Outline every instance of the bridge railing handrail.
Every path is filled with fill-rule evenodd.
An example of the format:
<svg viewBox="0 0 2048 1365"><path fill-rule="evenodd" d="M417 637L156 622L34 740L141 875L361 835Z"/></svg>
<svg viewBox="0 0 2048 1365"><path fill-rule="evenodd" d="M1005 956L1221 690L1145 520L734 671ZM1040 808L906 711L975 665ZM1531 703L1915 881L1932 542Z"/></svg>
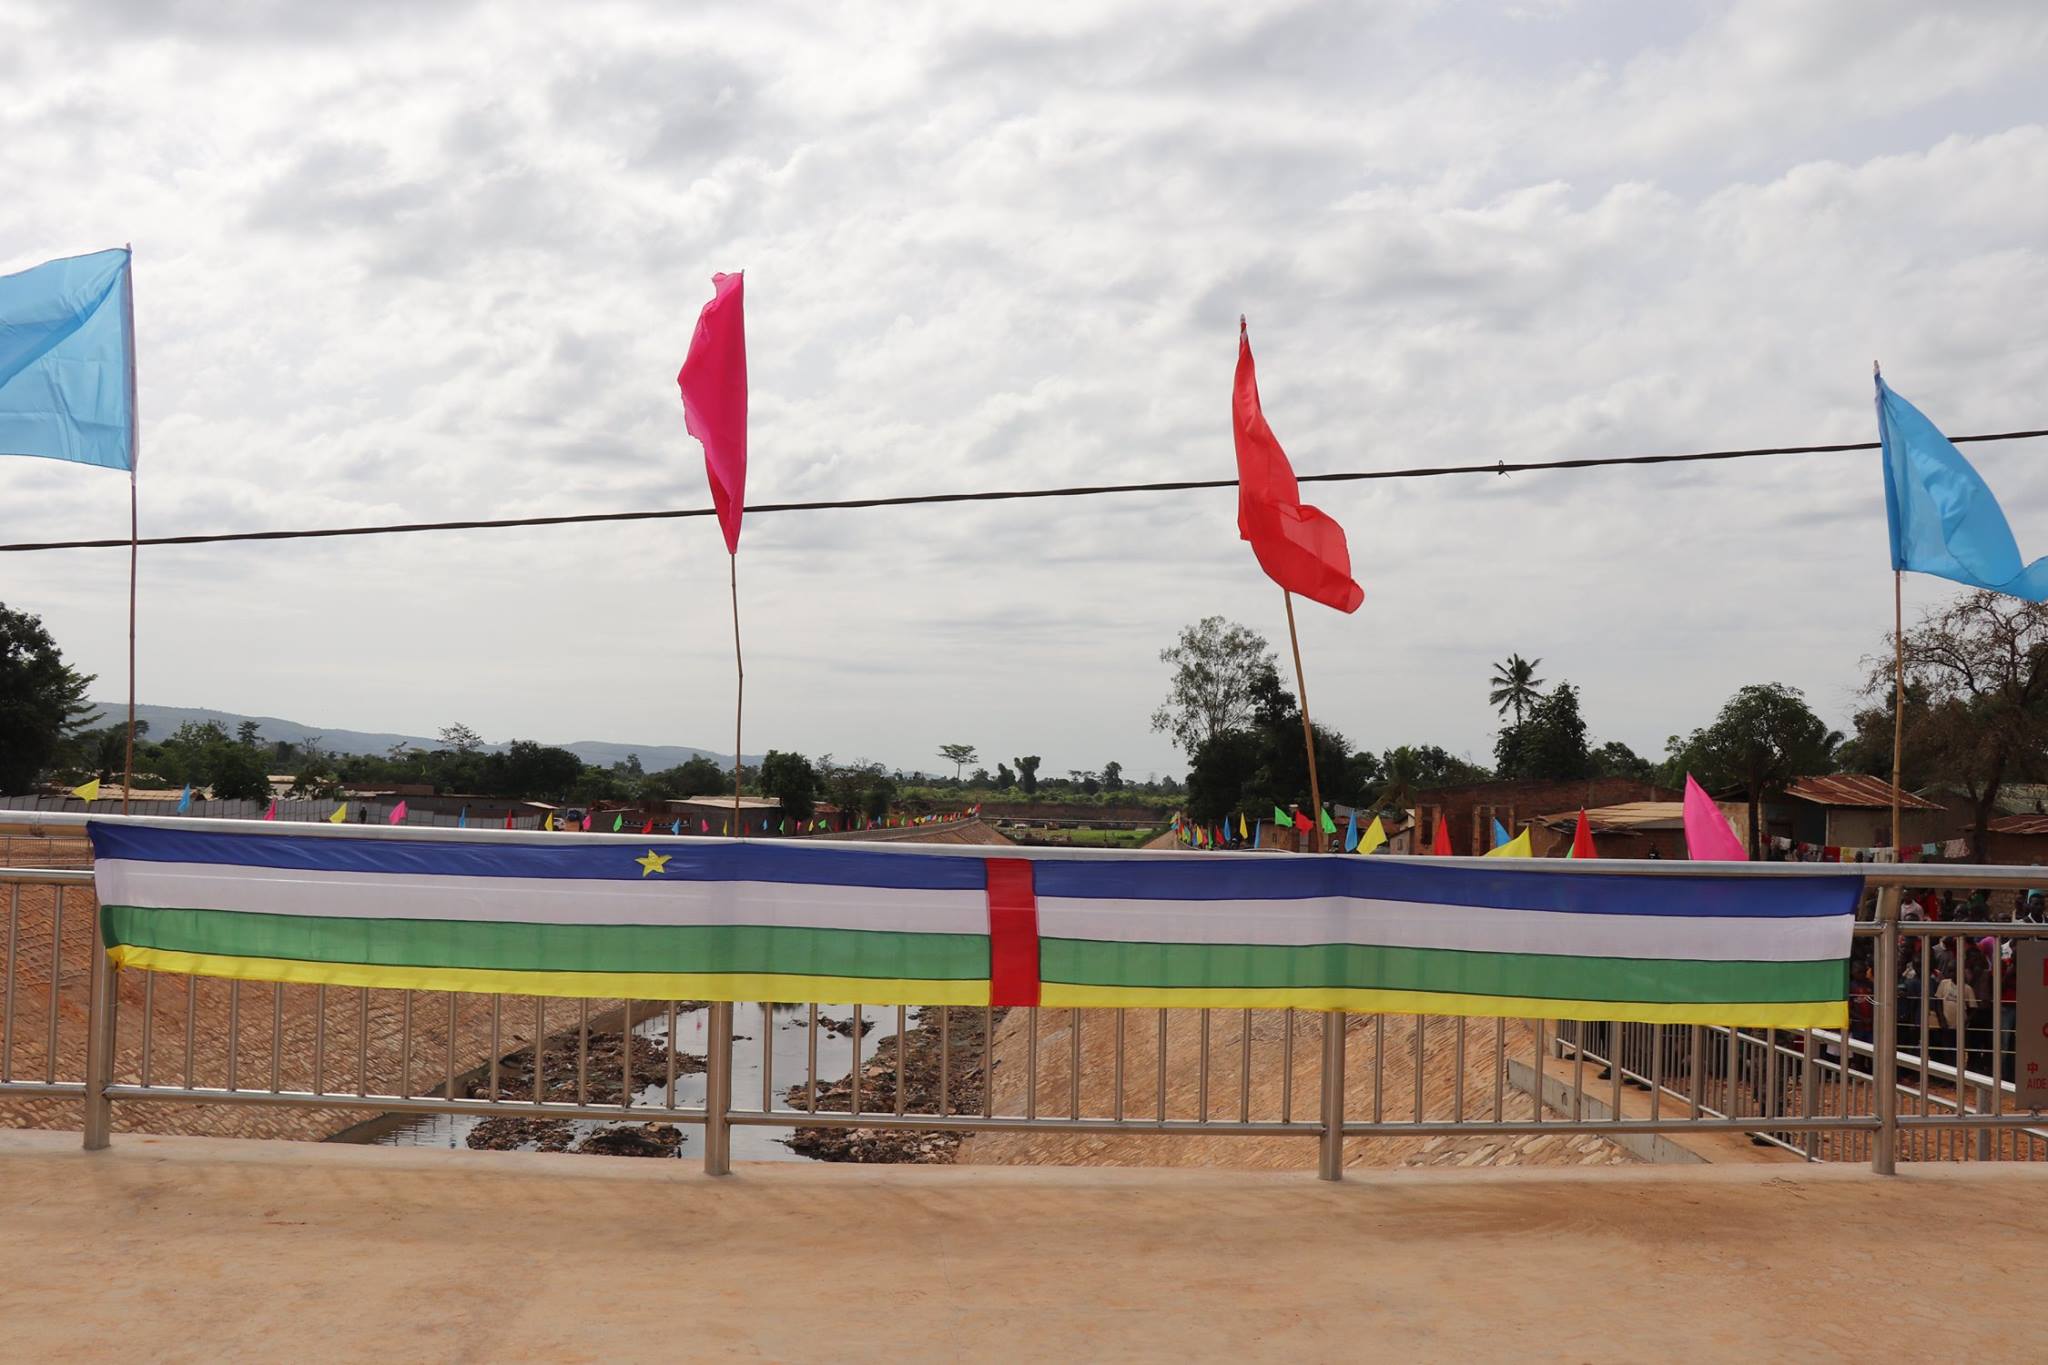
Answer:
<svg viewBox="0 0 2048 1365"><path fill-rule="evenodd" d="M1810 1029L1794 1051L1770 1031L1697 1025L1627 1025L1533 1021L1530 1117L1507 1115L1501 1095L1512 1071L1505 1020L1413 1017L1415 1107L1410 1118L1389 1117L1383 1106L1385 1016L1357 1016L1373 1028L1370 1115L1347 1099L1346 1039L1353 1016L1297 1012L1321 1020L1320 1079L1313 1117L1293 1112L1297 1011L1285 1010L1283 1101L1277 1118L1251 1115L1253 1011L1242 1011L1239 1113L1216 1119L1210 1089L1212 1016L1230 1020L1237 1010L1175 1012L1200 1016L1200 1116L1170 1115L1166 1101L1167 1011L1156 1011L1158 1092L1152 1113L1135 1114L1127 1103L1126 1027L1152 1010L1108 1011L1117 1033L1113 1110L1082 1113L1081 1010L1030 1010L1022 1112L997 1112L994 1011L982 1036L987 1074L981 1113L951 1108L943 1071L955 1054L943 1037L954 1010L939 1009L941 1096L936 1112L907 1111L903 1101L903 1007L898 1007L895 1106L861 1109L863 1017L855 1007L850 1105L843 1111L817 1110L818 1009L811 1006L809 1107L774 1100L772 1050L764 1037L761 1105L742 1104L733 1094L733 1005L714 1001L706 1010L705 1099L678 1103L672 1047L667 1088L657 1101L634 1098L630 1036L622 1048L621 1102L588 1102L582 1093L592 1001L584 1001L575 1101L548 1095L544 1002L535 1016L533 1095L506 1099L499 1086L506 997L490 995L489 1091L483 1098L458 1093L455 1032L461 1008L451 992L404 992L402 1082L387 1094L369 1082L367 992L361 992L356 1089L331 1090L317 1060L310 1087L282 1083L282 989L271 991L274 1027L268 1087L237 1084L241 983L230 983L227 1084L194 1084L192 979L188 977L184 1085L158 1083L151 1074L154 974L145 972L140 1071L132 1081L115 1074L120 1001L94 916L82 1070L61 1076L58 1002L65 893L92 886L90 870L53 867L0 868L9 911L0 1035L0 1097L81 1099L86 1146L106 1145L114 1103L143 1100L285 1108L355 1109L395 1114L652 1121L702 1127L707 1170L727 1169L733 1127L1314 1136L1324 1178L1341 1176L1344 1137L1496 1136L1543 1133L1624 1135L1746 1132L1813 1157L1825 1133L1869 1143L1873 1170L1892 1171L1901 1131L1948 1129L1978 1131L1980 1152L1993 1130L2016 1129L2048 1145L2042 1114L2006 1104L2017 1092L1994 1074L1945 1066L1926 1051L1906 1056L1899 1046L1895 973L1878 972L1872 1041ZM1709 875L1736 877L1859 877L1880 890L1876 919L1856 925L1856 938L1875 941L1878 962L1897 962L1900 943L1957 937L2048 938L2048 923L1899 921L1902 886L2027 887L2042 881L2039 867L1738 864L1714 867ZM56 892L42 1077L13 1076L22 888L47 885ZM413 1086L414 1000L447 995L448 1037L442 1094ZM1797 1066L1804 1109L1790 1113L1790 1095L1759 1097L1754 1115L1709 1093L1722 1087L1732 1099L1742 1059L1760 1050L1772 1069ZM1424 1027L1456 1030L1456 1112L1449 1118L1428 1115L1423 1096ZM1040 1113L1040 1015L1068 1020L1068 1113ZM1674 1040L1689 1047L1687 1092L1619 1056L1623 1029L1652 1028L1654 1057L1661 1064ZM1528 860L1515 869L1575 875L1702 875L1685 862ZM338 828L337 836L532 842L537 832L402 827ZM1464 1091L1469 1032L1492 1057L1493 1105L1473 1116ZM1545 1118L1545 1065L1568 1055L1577 1071L1566 1118ZM1612 1102L1605 1117L1584 1117L1590 1099L1582 1071L1587 1060L1611 1065ZM90 816L0 811L0 826L81 827ZM1626 1079L1653 1091L1649 1116L1625 1112L1620 1093ZM248 821L146 817L151 822L247 831ZM1810 1101L1820 1085L1836 1086L1842 1098L1830 1114ZM329 988L321 987L315 1057L326 1042ZM624 1002L622 1034L630 1035L635 1002ZM664 1002L673 1041L679 1002ZM1938 1081L1956 1089L1953 1101L1930 1089ZM1918 1113L1899 1114L1901 1097L1918 1104Z"/></svg>

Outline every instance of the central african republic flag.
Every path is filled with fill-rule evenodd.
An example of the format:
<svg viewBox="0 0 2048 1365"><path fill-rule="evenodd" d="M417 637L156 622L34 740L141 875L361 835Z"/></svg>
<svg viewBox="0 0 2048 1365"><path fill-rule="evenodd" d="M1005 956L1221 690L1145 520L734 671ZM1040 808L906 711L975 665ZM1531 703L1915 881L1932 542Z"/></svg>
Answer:
<svg viewBox="0 0 2048 1365"><path fill-rule="evenodd" d="M512 994L965 1005L1279 1007L1467 1015L1800 1027L1845 1025L1846 964L1861 879L1850 875L1649 874L1543 871L1530 862L1224 853L1124 852L544 834L328 827L254 829L108 818L90 822L105 943L117 966L253 980Z"/></svg>

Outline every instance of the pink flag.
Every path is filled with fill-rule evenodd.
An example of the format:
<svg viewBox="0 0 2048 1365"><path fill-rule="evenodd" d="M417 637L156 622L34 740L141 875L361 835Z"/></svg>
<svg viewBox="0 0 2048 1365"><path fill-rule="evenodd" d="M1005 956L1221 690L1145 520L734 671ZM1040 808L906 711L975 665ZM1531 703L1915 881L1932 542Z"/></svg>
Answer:
<svg viewBox="0 0 2048 1365"><path fill-rule="evenodd" d="M743 272L713 275L714 297L702 309L686 358L677 378L685 411L686 430L702 443L711 496L730 553L736 554L741 525L747 457L748 390L743 309Z"/></svg>
<svg viewBox="0 0 2048 1365"><path fill-rule="evenodd" d="M269 805L266 812L262 818L267 821L275 821L277 817L277 804L274 799Z"/></svg>
<svg viewBox="0 0 2048 1365"><path fill-rule="evenodd" d="M1729 822L1709 796L1688 772L1686 779L1683 810L1685 835L1690 859L1698 860L1723 861L1746 861L1748 855Z"/></svg>
<svg viewBox="0 0 2048 1365"><path fill-rule="evenodd" d="M397 825L405 823L408 812L408 804L402 799L391 812L387 823Z"/></svg>

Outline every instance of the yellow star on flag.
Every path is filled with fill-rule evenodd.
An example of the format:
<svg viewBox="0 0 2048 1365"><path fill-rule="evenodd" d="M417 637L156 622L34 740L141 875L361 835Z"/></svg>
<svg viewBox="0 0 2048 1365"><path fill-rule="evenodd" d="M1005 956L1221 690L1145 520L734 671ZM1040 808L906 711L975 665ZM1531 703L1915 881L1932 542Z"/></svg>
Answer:
<svg viewBox="0 0 2048 1365"><path fill-rule="evenodd" d="M650 849L645 856L634 860L643 870L643 878L651 874L665 874L667 864L673 855L661 855Z"/></svg>

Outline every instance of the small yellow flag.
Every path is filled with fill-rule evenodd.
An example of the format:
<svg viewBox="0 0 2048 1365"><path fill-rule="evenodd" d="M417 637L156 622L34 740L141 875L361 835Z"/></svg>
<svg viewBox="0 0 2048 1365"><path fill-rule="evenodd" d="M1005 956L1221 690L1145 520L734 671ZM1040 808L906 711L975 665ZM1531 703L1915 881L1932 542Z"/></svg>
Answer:
<svg viewBox="0 0 2048 1365"><path fill-rule="evenodd" d="M342 823L346 821L348 808L347 803L343 802L328 818L329 823Z"/></svg>
<svg viewBox="0 0 2048 1365"><path fill-rule="evenodd" d="M1528 858L1533 857L1529 830L1525 828L1506 843L1488 851L1482 856L1491 857Z"/></svg>
<svg viewBox="0 0 2048 1365"><path fill-rule="evenodd" d="M1367 830L1360 840L1358 852L1362 854L1370 854L1388 842L1381 818L1376 814Z"/></svg>
<svg viewBox="0 0 2048 1365"><path fill-rule="evenodd" d="M551 810L545 817L542 829L546 831L553 831L556 827L554 816Z"/></svg>
<svg viewBox="0 0 2048 1365"><path fill-rule="evenodd" d="M1238 832L1240 840L1249 837L1249 829L1244 814L1240 812L1238 824Z"/></svg>
<svg viewBox="0 0 2048 1365"><path fill-rule="evenodd" d="M89 804L99 798L101 784L100 779L96 778L71 789L71 794L81 799Z"/></svg>

